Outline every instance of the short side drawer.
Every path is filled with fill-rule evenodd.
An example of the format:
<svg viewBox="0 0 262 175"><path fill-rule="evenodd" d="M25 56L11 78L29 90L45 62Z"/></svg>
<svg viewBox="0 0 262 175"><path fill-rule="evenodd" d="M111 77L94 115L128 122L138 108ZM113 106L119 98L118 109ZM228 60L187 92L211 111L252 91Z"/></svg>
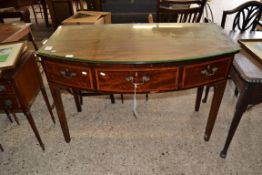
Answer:
<svg viewBox="0 0 262 175"><path fill-rule="evenodd" d="M184 66L183 71L182 89L183 88L188 88L202 85L210 83L221 80L226 79L229 71L230 66L232 61L232 57L227 57L222 59L207 62L199 63L192 65Z"/></svg>
<svg viewBox="0 0 262 175"><path fill-rule="evenodd" d="M165 91L174 90L178 88L178 72L179 72L177 67L168 67L166 68L163 67L159 68L129 68L123 69L125 68L113 69L107 68L103 69L98 67L95 71L96 72L97 88L99 91L110 92L118 92L134 93L134 84L137 84L137 88L136 91L141 93L142 92L158 92Z"/></svg>
<svg viewBox="0 0 262 175"><path fill-rule="evenodd" d="M0 94L13 94L14 92L13 86L12 86L11 82L7 81L1 82L0 80Z"/></svg>
<svg viewBox="0 0 262 175"><path fill-rule="evenodd" d="M49 61L43 61L44 68L48 78L48 80L56 83L73 87L88 89L93 89L93 87L91 69L88 67L83 66L75 64L71 64L61 63Z"/></svg>

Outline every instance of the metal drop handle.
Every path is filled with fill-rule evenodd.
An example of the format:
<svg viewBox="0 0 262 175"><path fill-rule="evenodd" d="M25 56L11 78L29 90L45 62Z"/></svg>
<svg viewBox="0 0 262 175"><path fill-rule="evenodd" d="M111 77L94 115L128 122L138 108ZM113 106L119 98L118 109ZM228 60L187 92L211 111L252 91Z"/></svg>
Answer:
<svg viewBox="0 0 262 175"><path fill-rule="evenodd" d="M60 71L61 75L64 77L68 78L72 78L76 76L78 74L74 72L69 71L71 70L66 69L65 71Z"/></svg>
<svg viewBox="0 0 262 175"><path fill-rule="evenodd" d="M215 74L218 70L218 67L215 67L211 68L209 64L206 69L202 70L201 69L201 74L206 76L209 77L215 75Z"/></svg>
<svg viewBox="0 0 262 175"><path fill-rule="evenodd" d="M129 76L125 78L127 79L126 80L130 82L134 85L143 85L144 83L149 81L151 79L147 76L143 76L142 78L142 81L140 82L134 82L134 77L133 76Z"/></svg>

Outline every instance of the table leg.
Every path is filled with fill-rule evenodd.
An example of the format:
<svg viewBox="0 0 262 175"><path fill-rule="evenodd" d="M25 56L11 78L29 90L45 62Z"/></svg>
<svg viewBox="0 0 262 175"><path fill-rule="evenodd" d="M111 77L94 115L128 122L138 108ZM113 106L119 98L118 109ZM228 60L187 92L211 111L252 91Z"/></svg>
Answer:
<svg viewBox="0 0 262 175"><path fill-rule="evenodd" d="M227 154L227 151L234 135L237 128L244 112L246 111L248 104L248 99L251 97L247 96L249 95L247 87L244 91L245 92L241 92L238 100L236 106L235 111L232 122L231 123L227 138L223 149L220 154L220 157L225 158Z"/></svg>
<svg viewBox="0 0 262 175"><path fill-rule="evenodd" d="M216 120L218 112L223 96L227 81L228 80L224 80L224 81L219 82L214 85L214 93L211 106L207 123L205 132L204 139L206 141L208 141L210 137Z"/></svg>
<svg viewBox="0 0 262 175"><path fill-rule="evenodd" d="M66 118L64 108L62 101L61 95L60 88L55 85L51 83L49 83L50 90L52 94L54 102L57 112L57 113L59 120L60 124L64 137L65 141L69 143L71 139L70 136L69 130Z"/></svg>
<svg viewBox="0 0 262 175"><path fill-rule="evenodd" d="M197 90L197 95L195 105L195 111L199 111L200 106L201 102L201 100L203 92L204 87L198 87Z"/></svg>
<svg viewBox="0 0 262 175"><path fill-rule="evenodd" d="M46 0L41 0L41 3L43 7L44 16L46 27L50 27L50 25L48 19L48 13L47 9Z"/></svg>
<svg viewBox="0 0 262 175"><path fill-rule="evenodd" d="M81 97L82 99L81 95L81 91L76 90L72 90L73 92L73 94L76 106L78 112L81 112L82 111L81 102Z"/></svg>
<svg viewBox="0 0 262 175"><path fill-rule="evenodd" d="M25 114L30 125L40 145L43 151L44 149L45 151L45 147L38 132L37 128L34 121L30 111L28 110L24 110L24 114Z"/></svg>

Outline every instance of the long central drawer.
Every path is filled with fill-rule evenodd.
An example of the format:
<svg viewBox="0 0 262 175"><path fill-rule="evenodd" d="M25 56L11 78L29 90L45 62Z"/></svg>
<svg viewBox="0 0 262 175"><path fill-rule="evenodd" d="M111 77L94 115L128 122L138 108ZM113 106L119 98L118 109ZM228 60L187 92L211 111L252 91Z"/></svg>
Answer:
<svg viewBox="0 0 262 175"><path fill-rule="evenodd" d="M178 88L178 67L165 67L163 68L130 68L120 69L122 68L117 69L111 68L113 69L107 68L97 68L95 69L97 85L97 91L114 92L122 92L133 93L136 85L136 92L159 92L163 91L174 90Z"/></svg>

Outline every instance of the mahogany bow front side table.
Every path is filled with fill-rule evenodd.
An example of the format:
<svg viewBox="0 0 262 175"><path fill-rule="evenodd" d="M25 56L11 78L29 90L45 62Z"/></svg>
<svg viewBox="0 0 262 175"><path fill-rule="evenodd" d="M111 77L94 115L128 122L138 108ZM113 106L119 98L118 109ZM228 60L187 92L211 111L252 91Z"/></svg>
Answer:
<svg viewBox="0 0 262 175"><path fill-rule="evenodd" d="M208 141L210 137L224 92L228 75L234 55L239 49L222 30L220 27L214 24L187 24L157 23L155 24L120 24L98 25L80 25L60 26L38 52L38 55L42 58L42 62L52 94L60 123L66 142L70 142L70 137L69 130L63 105L60 92L60 88L69 88L92 91L102 93L134 93L134 85L137 93L153 93L171 91L200 87L206 85L214 85L214 94L205 131L204 139ZM196 111L200 105L196 104Z"/></svg>

